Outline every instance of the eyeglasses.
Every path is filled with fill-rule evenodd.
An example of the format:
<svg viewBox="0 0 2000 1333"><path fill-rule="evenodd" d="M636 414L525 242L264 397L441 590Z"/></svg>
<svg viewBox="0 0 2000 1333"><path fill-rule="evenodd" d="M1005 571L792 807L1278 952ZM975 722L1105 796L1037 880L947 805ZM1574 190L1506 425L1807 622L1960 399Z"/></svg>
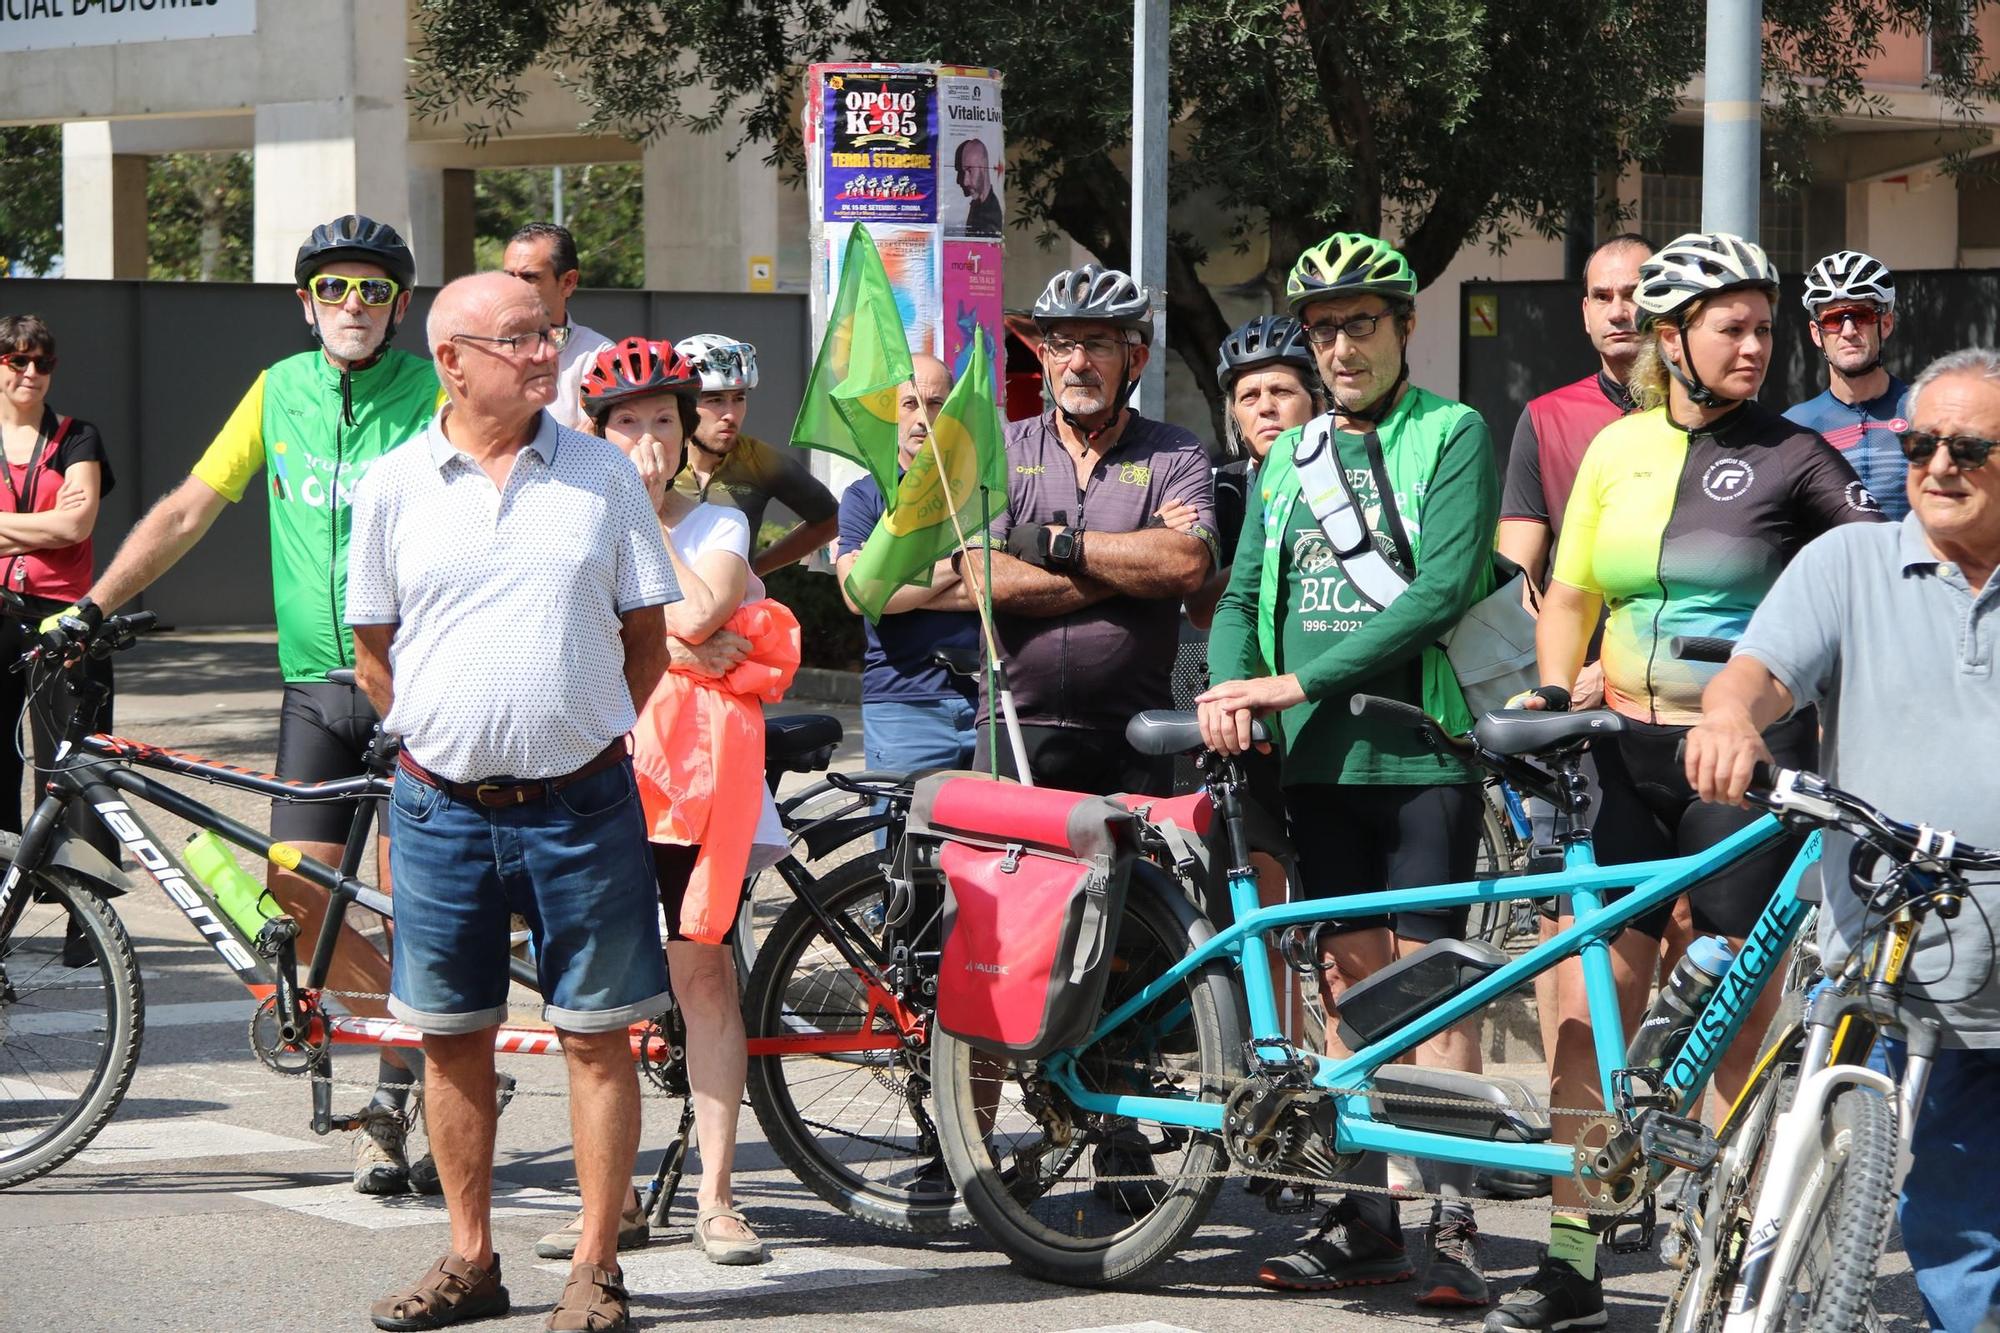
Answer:
<svg viewBox="0 0 2000 1333"><path fill-rule="evenodd" d="M1048 334L1042 340L1043 351L1060 361L1067 361L1080 346L1090 360L1107 361L1131 344L1128 340L1105 337L1094 337L1081 340L1075 340L1060 334Z"/></svg>
<svg viewBox="0 0 2000 1333"><path fill-rule="evenodd" d="M1377 314L1353 316L1343 321L1328 321L1306 325L1305 332L1309 341L1315 346L1332 346L1343 332L1351 342L1361 342L1373 336L1382 320L1389 317L1390 312L1386 310Z"/></svg>
<svg viewBox="0 0 2000 1333"><path fill-rule="evenodd" d="M8 353L0 356L0 364L17 373L23 373L31 369L40 374L50 374L57 368L57 358L52 354Z"/></svg>
<svg viewBox="0 0 2000 1333"><path fill-rule="evenodd" d="M1963 471L1980 468L1996 448L2000 448L2000 442L1969 436L1942 436L1931 433L1911 430L1900 434L1900 443L1904 456L1913 467L1927 467L1940 446L1946 448L1953 464Z"/></svg>
<svg viewBox="0 0 2000 1333"><path fill-rule="evenodd" d="M1870 307L1859 307L1825 311L1815 316L1815 322L1822 331L1828 333L1840 333L1847 322L1851 321L1859 332L1876 328L1880 320L1880 312Z"/></svg>
<svg viewBox="0 0 2000 1333"><path fill-rule="evenodd" d="M451 335L452 340L467 340L491 344L504 348L509 355L520 355L524 344L528 347L528 355L532 357L543 351L561 348L562 341L556 337L557 331L548 325L538 330L509 336L498 336L458 333Z"/></svg>
<svg viewBox="0 0 2000 1333"><path fill-rule="evenodd" d="M381 306L390 303L399 292L398 284L389 279L329 274L321 274L311 279L310 290L315 300L325 305L343 305L350 295L358 291L365 306Z"/></svg>

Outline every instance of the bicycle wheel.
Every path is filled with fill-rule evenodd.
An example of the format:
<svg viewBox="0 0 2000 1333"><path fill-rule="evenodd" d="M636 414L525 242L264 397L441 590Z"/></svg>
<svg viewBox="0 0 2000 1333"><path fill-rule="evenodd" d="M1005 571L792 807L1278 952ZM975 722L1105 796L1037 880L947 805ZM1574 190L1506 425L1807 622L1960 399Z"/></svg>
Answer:
<svg viewBox="0 0 2000 1333"><path fill-rule="evenodd" d="M1894 1172L1897 1146L1896 1113L1890 1100L1873 1087L1849 1086L1835 1095L1822 1124L1818 1160L1801 1164L1808 1186L1791 1215L1803 1232L1788 1271L1776 1275L1777 1327L1817 1333L1845 1333L1873 1326L1873 1292L1894 1204Z"/></svg>
<svg viewBox="0 0 2000 1333"><path fill-rule="evenodd" d="M1483 790L1480 840L1474 878L1485 879L1513 874L1518 867L1515 844L1501 811L1494 804L1499 798L1496 789L1490 784ZM1474 903L1470 909L1464 935L1465 940L1481 939L1503 948L1514 924L1517 904L1505 901Z"/></svg>
<svg viewBox="0 0 2000 1333"><path fill-rule="evenodd" d="M753 1109L773 1150L816 1195L860 1220L896 1230L933 1234L972 1224L942 1168L931 1112L927 1052L898 1050L754 1056L749 1063L747 1086ZM746 1022L751 1039L859 1032L870 1022L877 1033L894 1033L891 1017L878 1011L871 1020L869 987L842 957L806 904L795 901L777 920L762 943L747 989ZM863 956L882 958L887 880L877 859L869 855L840 865L817 884L817 900Z"/></svg>
<svg viewBox="0 0 2000 1333"><path fill-rule="evenodd" d="M1095 1286L1136 1280L1179 1248L1201 1221L1222 1183L1229 1159L1217 1135L1078 1110L1040 1071L1039 1063L991 1057L940 1031L933 1039L938 1127L947 1162L973 1216L991 1240L1031 1275L1072 1285ZM1077 1060L1080 1079L1093 1090L1184 1097L1219 1104L1241 1079L1243 1024L1232 971L1224 961L1197 969ZM1191 908L1135 882L1120 926L1105 1007L1114 1008L1190 951L1196 919Z"/></svg>
<svg viewBox="0 0 2000 1333"><path fill-rule="evenodd" d="M57 875L35 873L21 884L30 899L12 935L0 944L0 1190L49 1173L87 1145L111 1118L129 1086L139 1055L143 1028L143 1000L138 967L125 929L102 898Z"/></svg>

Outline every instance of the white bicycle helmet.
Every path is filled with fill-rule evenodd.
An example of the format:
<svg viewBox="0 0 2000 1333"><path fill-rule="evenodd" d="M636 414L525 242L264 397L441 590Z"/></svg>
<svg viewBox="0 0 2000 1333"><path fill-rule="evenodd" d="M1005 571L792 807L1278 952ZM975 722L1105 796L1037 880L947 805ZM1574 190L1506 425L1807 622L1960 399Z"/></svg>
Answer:
<svg viewBox="0 0 2000 1333"><path fill-rule="evenodd" d="M1806 275L1802 303L1809 314L1815 314L1821 306L1841 302L1869 302L1886 311L1895 309L1896 296L1893 275L1882 261L1860 251L1843 250L1822 258Z"/></svg>
<svg viewBox="0 0 2000 1333"><path fill-rule="evenodd" d="M675 343L675 350L694 363L700 374L702 392L712 392L740 389L751 390L757 388L759 375L756 350L753 345L721 334L697 334Z"/></svg>
<svg viewBox="0 0 2000 1333"><path fill-rule="evenodd" d="M1732 233L1686 233L1667 243L1642 263L1634 299L1647 323L1674 319L1692 303L1724 291L1746 288L1764 289L1775 299L1779 289L1779 273L1760 246Z"/></svg>
<svg viewBox="0 0 2000 1333"><path fill-rule="evenodd" d="M1152 292L1121 271L1105 268L1093 262L1055 274L1035 303L1032 314L1036 322L1044 327L1055 321L1097 321L1139 332L1141 343L1150 344L1153 335Z"/></svg>

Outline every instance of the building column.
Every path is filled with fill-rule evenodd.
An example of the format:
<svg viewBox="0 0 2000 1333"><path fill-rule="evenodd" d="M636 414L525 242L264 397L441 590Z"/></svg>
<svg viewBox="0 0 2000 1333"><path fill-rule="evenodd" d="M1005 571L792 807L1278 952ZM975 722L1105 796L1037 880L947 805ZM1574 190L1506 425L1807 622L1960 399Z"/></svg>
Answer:
<svg viewBox="0 0 2000 1333"><path fill-rule="evenodd" d="M417 258L420 286L437 287L474 271L474 172L464 169L412 167L408 173L411 223L408 239Z"/></svg>
<svg viewBox="0 0 2000 1333"><path fill-rule="evenodd" d="M98 279L143 279L147 276L148 250L146 194L148 157L114 152L113 123L107 120L71 121L63 125L63 272L66 277Z"/></svg>
<svg viewBox="0 0 2000 1333"><path fill-rule="evenodd" d="M730 129L704 134L681 131L660 135L643 149L642 160L645 286L654 291L739 292L747 289L747 253L743 241L740 182L727 154Z"/></svg>

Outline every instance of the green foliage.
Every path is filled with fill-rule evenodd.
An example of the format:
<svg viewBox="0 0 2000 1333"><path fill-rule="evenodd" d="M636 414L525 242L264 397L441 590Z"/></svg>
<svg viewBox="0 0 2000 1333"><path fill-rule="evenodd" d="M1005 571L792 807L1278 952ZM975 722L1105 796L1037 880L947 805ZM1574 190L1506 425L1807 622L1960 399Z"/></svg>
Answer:
<svg viewBox="0 0 2000 1333"><path fill-rule="evenodd" d="M252 243L254 200L252 161L249 153L186 153L166 154L150 160L147 179L149 278L247 282L252 277Z"/></svg>
<svg viewBox="0 0 2000 1333"><path fill-rule="evenodd" d="M861 616L847 607L834 577L794 564L763 578L769 595L790 609L801 625L802 666L841 670L860 670L864 640ZM785 535L790 525L766 522L758 535L757 550L761 550Z"/></svg>
<svg viewBox="0 0 2000 1333"><path fill-rule="evenodd" d="M583 288L639 288L644 283L644 248L641 167L635 162L564 168L564 221L577 240ZM475 258L477 270L498 268L508 238L520 225L554 218L553 177L550 168L484 169L475 175Z"/></svg>
<svg viewBox="0 0 2000 1333"><path fill-rule="evenodd" d="M42 127L0 128L0 236L0 274L34 275L45 271L61 253L62 211L62 165L60 128Z"/></svg>

